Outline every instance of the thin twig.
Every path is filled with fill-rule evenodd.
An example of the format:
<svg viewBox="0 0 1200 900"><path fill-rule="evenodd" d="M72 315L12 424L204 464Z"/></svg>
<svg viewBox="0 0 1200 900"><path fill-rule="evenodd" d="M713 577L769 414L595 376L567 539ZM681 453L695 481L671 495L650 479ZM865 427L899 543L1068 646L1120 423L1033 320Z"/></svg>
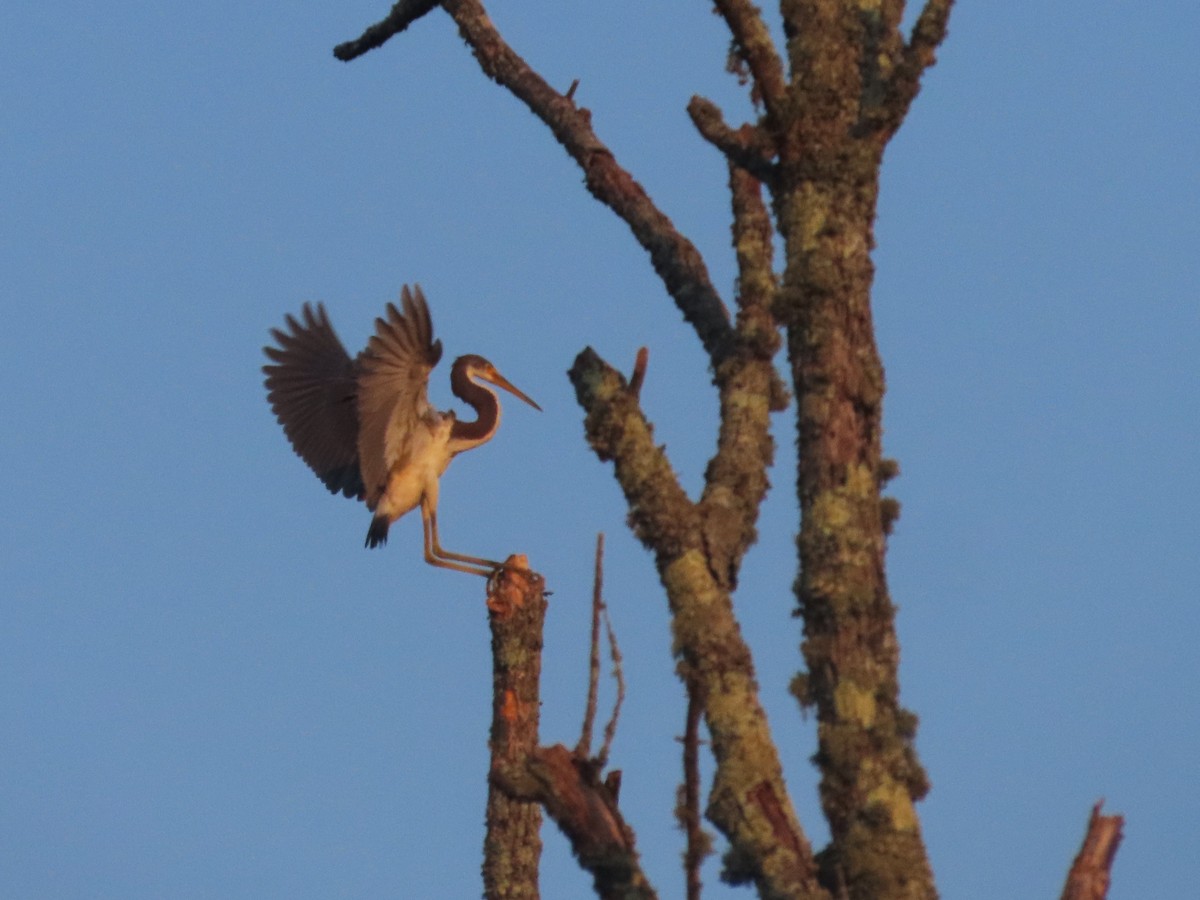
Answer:
<svg viewBox="0 0 1200 900"><path fill-rule="evenodd" d="M902 55L901 61L890 79L887 115L890 131L898 129L920 89L923 73L936 62L936 50L947 37L949 17L954 0L928 0L917 20Z"/></svg>
<svg viewBox="0 0 1200 900"><path fill-rule="evenodd" d="M624 819L617 804L615 786L608 780L601 782L596 768L591 761L581 759L562 745L537 748L524 764L493 772L490 777L513 797L540 802L568 840L581 866L592 874L597 895L605 900L652 900L657 896L641 867L634 833Z"/></svg>
<svg viewBox="0 0 1200 900"><path fill-rule="evenodd" d="M683 766L684 774L683 795L679 815L686 837L686 848L684 856L686 887L688 900L700 900L702 887L700 872L703 861L710 851L709 840L700 824L699 727L703 711L703 705L694 687L689 687L685 734L683 740Z"/></svg>
<svg viewBox="0 0 1200 900"><path fill-rule="evenodd" d="M639 396L645 377L648 360L648 348L644 346L639 348L635 360L634 368L629 381L628 390L635 398Z"/></svg>
<svg viewBox="0 0 1200 900"><path fill-rule="evenodd" d="M493 717L489 743L492 773L523 765L538 748L539 688L545 609L543 578L528 571L529 563L524 557L512 556L507 567L489 580L487 604L492 635L493 667ZM537 803L511 796L493 780L489 782L483 864L484 896L492 900L534 900L538 897L541 809Z"/></svg>
<svg viewBox="0 0 1200 900"><path fill-rule="evenodd" d="M589 666L588 695L580 738L575 751L578 758L585 759L590 758L592 737L598 698L598 686L600 670L600 620L602 603L603 560L604 534L600 532L597 537L594 568Z"/></svg>
<svg viewBox="0 0 1200 900"><path fill-rule="evenodd" d="M607 763L611 748L617 729L620 711L626 694L621 656L607 607L603 602L601 608L603 614L605 629L610 648L610 657L613 668L612 674L616 682L617 692L611 716L604 729L604 741L595 762L602 770Z"/></svg>

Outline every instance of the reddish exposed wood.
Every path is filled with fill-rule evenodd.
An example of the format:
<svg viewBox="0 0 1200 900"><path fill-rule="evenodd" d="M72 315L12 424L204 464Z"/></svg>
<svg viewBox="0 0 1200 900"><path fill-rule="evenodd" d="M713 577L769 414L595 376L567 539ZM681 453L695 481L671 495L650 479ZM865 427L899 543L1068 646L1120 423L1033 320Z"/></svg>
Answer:
<svg viewBox="0 0 1200 900"><path fill-rule="evenodd" d="M493 667L493 716L490 738L492 771L522 764L538 746L539 690L543 625L546 605L541 577L529 571L526 557L514 554L506 562L506 567L489 580L487 604L492 635ZM538 896L538 871L541 848L541 810L537 803L517 798L490 783L487 805L483 871L484 895L489 900L535 900Z"/></svg>
<svg viewBox="0 0 1200 900"><path fill-rule="evenodd" d="M1105 900L1109 888L1112 866L1121 840L1124 821L1122 815L1101 815L1103 800L1096 803L1091 812L1083 844L1070 869L1061 900Z"/></svg>
<svg viewBox="0 0 1200 900"><path fill-rule="evenodd" d="M649 352L647 347L643 346L638 349L632 374L629 383L628 389L633 396L638 397L644 382L648 361Z"/></svg>
<svg viewBox="0 0 1200 900"><path fill-rule="evenodd" d="M515 784L541 803L569 841L581 865L593 875L595 889L600 897L627 900L650 900L657 896L641 868L633 832L625 822L618 808L616 795L606 782L600 780L598 769L591 761L582 759L562 745L538 748L527 762L526 775Z"/></svg>

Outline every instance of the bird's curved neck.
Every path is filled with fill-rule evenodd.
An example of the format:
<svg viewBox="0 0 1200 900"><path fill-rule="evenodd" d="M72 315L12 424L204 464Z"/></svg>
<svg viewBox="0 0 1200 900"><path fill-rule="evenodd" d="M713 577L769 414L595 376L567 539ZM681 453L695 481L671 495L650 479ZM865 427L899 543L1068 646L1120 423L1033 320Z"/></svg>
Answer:
<svg viewBox="0 0 1200 900"><path fill-rule="evenodd" d="M471 380L468 376L465 365L456 363L451 370L451 391L476 411L476 418L471 421L454 421L451 431L451 450L456 453L483 444L492 438L498 428L500 417L500 407L497 395L494 391Z"/></svg>

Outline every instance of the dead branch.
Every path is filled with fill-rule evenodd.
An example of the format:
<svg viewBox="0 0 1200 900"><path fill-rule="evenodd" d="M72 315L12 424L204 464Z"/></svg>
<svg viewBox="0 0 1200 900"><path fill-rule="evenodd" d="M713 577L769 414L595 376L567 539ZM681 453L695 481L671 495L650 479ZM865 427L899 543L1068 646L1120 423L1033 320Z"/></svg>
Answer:
<svg viewBox="0 0 1200 900"><path fill-rule="evenodd" d="M347 62L383 45L391 37L403 31L410 25L438 5L437 0L399 0L384 19L368 27L359 38L338 45L333 51L336 58L342 61Z"/></svg>
<svg viewBox="0 0 1200 900"><path fill-rule="evenodd" d="M591 744L598 697L600 666L600 622L602 602L603 556L604 536L601 532L597 537L594 567L591 632L590 639L588 691L581 736L574 752L581 758L589 758L591 753Z"/></svg>
<svg viewBox="0 0 1200 900"><path fill-rule="evenodd" d="M892 133L899 128L919 90L923 73L936 62L936 50L947 37L949 17L954 0L928 0L915 24L900 61L890 80L886 116Z"/></svg>
<svg viewBox="0 0 1200 900"><path fill-rule="evenodd" d="M625 683L623 673L622 659L611 620L605 604L602 609L606 635L609 643L613 677L616 682L616 695L611 715L605 726L603 744L595 759L597 766L602 769L606 766L617 729L620 713L625 697ZM614 797L619 789L620 772L614 772L609 774L616 777L616 785L613 789Z"/></svg>
<svg viewBox="0 0 1200 900"><path fill-rule="evenodd" d="M1093 805L1083 843L1070 869L1062 895L1062 900L1103 900L1107 896L1114 859L1122 838L1124 819L1119 815L1101 815L1103 800Z"/></svg>
<svg viewBox="0 0 1200 900"><path fill-rule="evenodd" d="M701 136L725 155L727 159L748 172L760 181L769 182L773 181L777 173L771 161L776 151L757 128L747 125L735 130L726 123L719 107L709 99L699 96L693 96L687 107L688 114Z"/></svg>
<svg viewBox="0 0 1200 900"><path fill-rule="evenodd" d="M685 881L688 900L700 900L702 888L700 872L704 860L711 852L711 842L700 823L699 729L703 707L694 689L689 688L685 730L683 741L683 764L684 778L677 815L686 837L686 847L684 855Z"/></svg>
<svg viewBox="0 0 1200 900"><path fill-rule="evenodd" d="M538 748L539 694L543 626L546 607L542 578L528 571L528 561L522 556L512 556L507 567L489 580L487 604L492 635L493 671L493 714L490 742L492 772L499 771L522 764ZM483 870L484 896L490 900L517 898L535 900L538 896L538 867L541 849L541 809L537 803L511 796L490 780L487 804Z"/></svg>
<svg viewBox="0 0 1200 900"><path fill-rule="evenodd" d="M772 359L780 346L779 331L771 311L775 292L775 278L772 266L773 232L758 181L731 162L729 168L733 215L732 235L739 269L738 288L737 353L718 373L720 412L717 451L708 464L699 508L710 569L724 588L734 589L742 558L757 536L755 524L769 485L767 472L774 458L774 442L770 432L770 412L781 407L784 395L778 383Z"/></svg>
<svg viewBox="0 0 1200 900"><path fill-rule="evenodd" d="M787 90L782 61L776 50L774 42L762 18L760 10L749 0L715 0L715 7L725 20L732 35L739 55L746 63L753 77L757 95L761 98L770 118L775 120L783 113L781 106L786 102Z"/></svg>
<svg viewBox="0 0 1200 900"><path fill-rule="evenodd" d="M601 459L614 461L617 480L624 491L634 532L653 551L671 611L674 644L687 672L697 679L717 767L706 815L729 840L739 867L725 876L755 882L764 897L826 897L817 883L813 857L783 783L782 770L758 696L751 657L734 619L730 591L715 578L707 555L699 508L688 499L623 377L589 348L578 356L569 374L586 414L585 427L590 444Z"/></svg>
<svg viewBox="0 0 1200 900"><path fill-rule="evenodd" d="M729 353L733 330L727 312L712 284L705 263L695 246L675 229L669 218L660 211L639 183L617 163L612 152L592 129L590 112L556 91L504 41L478 0L443 0L442 5L452 17L485 73L520 99L542 120L583 171L588 190L627 223L639 243L649 252L652 264L687 321L694 327L715 368Z"/></svg>
<svg viewBox="0 0 1200 900"><path fill-rule="evenodd" d="M598 770L592 761L581 758L561 745L537 749L524 764L492 772L492 780L513 796L541 803L569 841L581 865L592 874L595 888L600 897L615 900L650 900L657 896L641 868L634 833L625 822L619 810L615 793L606 782L600 780Z"/></svg>

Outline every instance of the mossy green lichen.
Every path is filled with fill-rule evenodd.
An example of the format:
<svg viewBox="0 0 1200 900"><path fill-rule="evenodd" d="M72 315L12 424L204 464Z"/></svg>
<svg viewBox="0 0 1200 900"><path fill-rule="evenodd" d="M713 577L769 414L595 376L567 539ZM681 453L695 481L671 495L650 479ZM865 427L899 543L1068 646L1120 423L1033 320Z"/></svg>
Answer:
<svg viewBox="0 0 1200 900"><path fill-rule="evenodd" d="M863 728L870 728L875 722L877 707L873 690L863 688L852 681L844 679L838 682L834 690L834 705L836 713L841 720L854 722Z"/></svg>

